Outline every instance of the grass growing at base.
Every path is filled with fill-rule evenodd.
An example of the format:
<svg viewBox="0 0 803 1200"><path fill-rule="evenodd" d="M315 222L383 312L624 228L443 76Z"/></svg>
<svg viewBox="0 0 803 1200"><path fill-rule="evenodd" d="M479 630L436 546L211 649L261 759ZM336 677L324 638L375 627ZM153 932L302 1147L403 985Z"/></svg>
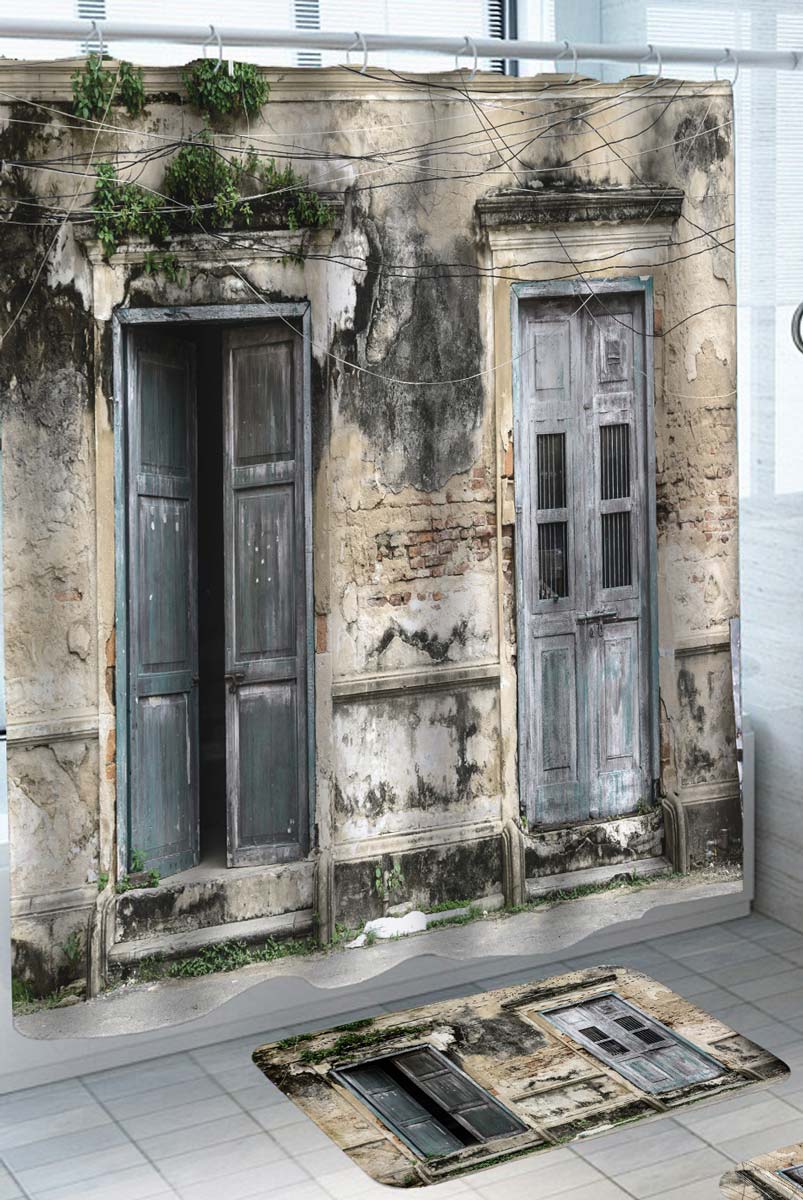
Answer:
<svg viewBox="0 0 803 1200"><path fill-rule="evenodd" d="M189 978L236 970L257 963L265 963L293 956L307 955L319 948L313 939L288 939L281 942L271 939L262 944L253 945L240 941L231 941L205 947L195 955L172 961L154 956L140 960L131 970L130 977L138 982L151 982L165 978Z"/></svg>
<svg viewBox="0 0 803 1200"><path fill-rule="evenodd" d="M355 938L360 931L338 925L331 947L321 947L312 939L271 940L261 945L250 945L241 941L233 941L206 947L194 956L173 961L156 958L142 959L131 971L129 977L137 982L151 982L166 978L189 978L236 970L257 963L267 963L283 958L342 948L346 942ZM623 889L634 890L671 879L682 877L678 872L668 871L646 876L622 874L606 882L581 884L569 889L558 889L518 905L485 913L480 904L463 900L441 902L425 910L431 913L449 912L460 909L466 910L444 918L430 926L434 930L449 926L462 926L480 919L500 919L537 910L555 904ZM372 931L366 937L365 948L372 946L377 940Z"/></svg>
<svg viewBox="0 0 803 1200"><path fill-rule="evenodd" d="M421 910L428 914L432 914L449 911L456 909L470 908L472 900L468 899L450 900L437 903L427 907Z"/></svg>
<svg viewBox="0 0 803 1200"><path fill-rule="evenodd" d="M12 1010L15 1015L25 1015L46 1009L56 1008L70 992L70 988L59 988L43 996L38 996L28 983L16 977L12 977Z"/></svg>
<svg viewBox="0 0 803 1200"><path fill-rule="evenodd" d="M624 872L605 882L580 884L568 889L557 889L536 897L519 906L512 906L505 909L504 913L511 914L530 911L550 904L571 901L588 896L617 890L623 888L636 889L669 879L682 877L681 874L668 869L668 870L649 875L628 874Z"/></svg>
<svg viewBox="0 0 803 1200"><path fill-rule="evenodd" d="M369 1050L394 1040L415 1038L431 1029L431 1024L426 1025L413 1025L373 1030L365 1033L350 1031L342 1033L331 1046L304 1050L298 1056L299 1063L310 1064L326 1062L357 1051Z"/></svg>

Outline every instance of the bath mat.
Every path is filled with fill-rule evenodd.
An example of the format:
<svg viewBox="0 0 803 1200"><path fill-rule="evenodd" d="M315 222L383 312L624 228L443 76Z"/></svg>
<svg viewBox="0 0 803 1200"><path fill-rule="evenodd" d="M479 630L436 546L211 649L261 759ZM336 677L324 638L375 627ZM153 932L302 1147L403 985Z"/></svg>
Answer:
<svg viewBox="0 0 803 1200"><path fill-rule="evenodd" d="M789 1070L780 1060L656 981L632 969L605 966L368 1019L259 1047L252 1058L262 1071L377 1182L412 1188L448 1179L503 1161L664 1113L705 1098L783 1077Z"/></svg>
<svg viewBox="0 0 803 1200"><path fill-rule="evenodd" d="M743 1162L722 1176L719 1187L726 1200L765 1200L776 1197L780 1200L801 1200L803 1196L803 1141Z"/></svg>

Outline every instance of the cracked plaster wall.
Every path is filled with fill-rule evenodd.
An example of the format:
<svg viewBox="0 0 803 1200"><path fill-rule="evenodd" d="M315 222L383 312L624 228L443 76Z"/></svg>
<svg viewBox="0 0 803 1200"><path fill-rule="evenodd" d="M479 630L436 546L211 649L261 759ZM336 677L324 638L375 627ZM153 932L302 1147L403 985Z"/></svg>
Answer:
<svg viewBox="0 0 803 1200"><path fill-rule="evenodd" d="M254 139L280 129L301 142L331 124L327 150L344 155L337 177L347 205L331 246L340 265L313 256L303 268L248 253L248 233L237 250L180 248L188 269L182 284L144 276L141 257L92 266L70 233L62 236L3 355L8 686L11 722L49 724L37 784L22 788L22 752L11 754L14 895L90 882L112 860L114 820L113 545L110 317L115 305L234 303L256 298L311 301L318 836L320 847L356 846L362 838L439 837L442 844L487 835L517 815L512 492L508 463L511 425L509 282L574 274L556 239L534 252L525 240L491 255L475 214L476 201L500 184L586 188L679 185L686 190L683 215L658 251L642 227L624 267L611 266L611 225L563 230L564 245L583 241L584 272L598 277L645 272L655 276L656 338L656 430L659 603L665 788L733 783L735 764L722 648L692 659L693 687L680 686L674 648L687 640L720 641L737 609L734 267L728 247L660 265L711 244L700 229L723 229L732 219L731 99L726 84L697 97L693 88L664 81L651 93L648 117L638 97L610 114L618 86L588 88L589 112L556 128L557 114L570 103L517 80L491 83L510 92L502 108L486 107L485 120L519 131L512 172L499 169L498 140L481 130L462 97L332 72L274 73L271 102L250 128ZM449 136L464 153L432 157L409 183L372 188L351 154L372 154L384 143L422 144ZM177 138L201 126L197 113L168 99L178 85L175 71L148 71L153 100L140 123L152 134ZM48 129L4 126L3 154L9 158L90 149L90 142L57 117ZM41 240L27 229L2 231L9 311L21 302ZM58 761L58 724L96 722L99 740L75 781ZM443 671L498 669L498 685L463 683L428 693L425 680ZM4 194L44 193L61 178L42 172L3 180ZM415 696L373 696L377 679L414 674L423 682ZM14 93L42 98L44 84L14 65ZM46 95L57 107L69 98L68 72L60 67ZM46 797L80 815L42 822ZM312 184L333 178L332 163L309 164ZM158 188L162 166L153 162L141 182ZM332 705L331 694L346 685L362 693ZM493 855L484 890L497 886L498 865ZM615 134L625 154L598 149ZM72 841L75 824L83 830L76 858ZM684 319L708 305L719 305L702 318ZM398 132L400 112L413 133Z"/></svg>

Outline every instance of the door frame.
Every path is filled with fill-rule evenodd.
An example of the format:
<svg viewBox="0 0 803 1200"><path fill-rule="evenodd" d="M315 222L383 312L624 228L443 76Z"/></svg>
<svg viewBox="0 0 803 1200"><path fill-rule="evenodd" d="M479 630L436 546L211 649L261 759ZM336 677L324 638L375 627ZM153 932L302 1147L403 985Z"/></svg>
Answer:
<svg viewBox="0 0 803 1200"><path fill-rule="evenodd" d="M306 652L305 697L307 709L307 739L308 847L314 847L315 797L314 617L313 602L311 391L311 313L309 303L251 303L244 304L139 308L118 308L112 315L113 359L114 508L115 572L115 719L116 741L116 856L118 877L127 872L130 834L130 777L129 650L130 634L127 499L129 481L127 423L127 387L130 334L132 328L146 326L172 328L203 324L214 325L267 322L284 318L299 327L302 344L303 459L304 477L304 569L306 612Z"/></svg>
<svg viewBox="0 0 803 1200"><path fill-rule="evenodd" d="M522 665L529 650L528 623L522 619L525 600L524 563L529 550L524 544L523 509L527 501L522 457L526 449L523 429L524 405L521 364L521 306L528 301L577 297L581 300L593 295L634 294L642 298L645 381L644 402L646 470L644 534L648 577L642 616L647 628L648 664L648 724L650 739L648 752L653 788L660 775L658 616L657 607L657 554L653 337L648 332L654 329L653 277L645 275L618 278L533 281L511 284L511 339L514 469L516 627L517 633L517 722L518 746L517 779L520 811L525 793L524 772L529 755L522 752L530 743L530 729L524 724L532 708L527 673Z"/></svg>

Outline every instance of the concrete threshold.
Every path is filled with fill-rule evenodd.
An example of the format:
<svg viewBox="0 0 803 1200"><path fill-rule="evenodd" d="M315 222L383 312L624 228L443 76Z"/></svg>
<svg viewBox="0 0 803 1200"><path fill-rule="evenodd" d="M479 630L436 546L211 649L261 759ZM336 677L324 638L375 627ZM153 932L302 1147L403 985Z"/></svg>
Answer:
<svg viewBox="0 0 803 1200"><path fill-rule="evenodd" d="M527 899L530 900L559 891L570 891L578 887L592 885L603 885L617 878L632 877L645 878L671 871L671 864L663 857L657 856L621 863L589 868L558 874L529 878L526 882Z"/></svg>
<svg viewBox="0 0 803 1200"><path fill-rule="evenodd" d="M739 878L697 880L693 877L658 879L637 888L617 888L509 916L491 913L467 924L432 928L422 934L384 941L356 950L332 948L309 955L284 957L225 973L123 986L88 1002L63 1009L45 1010L15 1018L17 1031L30 1038L88 1038L96 1044L121 1034L157 1032L200 1020L211 1041L235 1027L239 1037L245 1026L265 1032L297 1024L307 1003L318 1009L338 1004L337 993L342 988L352 997L361 987L375 1005L384 995L395 1000L428 988L467 985L503 970L524 972L529 965L561 961L566 955L593 954L600 963L616 962L615 948L748 914L749 902ZM402 986L396 974L404 969L414 981Z"/></svg>
<svg viewBox="0 0 803 1200"><path fill-rule="evenodd" d="M273 939L278 940L309 935L313 927L313 911L309 909L293 913L228 923L180 933L163 933L144 938L117 943L110 950L109 959L112 964L118 966L134 964L150 958L173 959L193 955L207 947L233 941L257 944Z"/></svg>

